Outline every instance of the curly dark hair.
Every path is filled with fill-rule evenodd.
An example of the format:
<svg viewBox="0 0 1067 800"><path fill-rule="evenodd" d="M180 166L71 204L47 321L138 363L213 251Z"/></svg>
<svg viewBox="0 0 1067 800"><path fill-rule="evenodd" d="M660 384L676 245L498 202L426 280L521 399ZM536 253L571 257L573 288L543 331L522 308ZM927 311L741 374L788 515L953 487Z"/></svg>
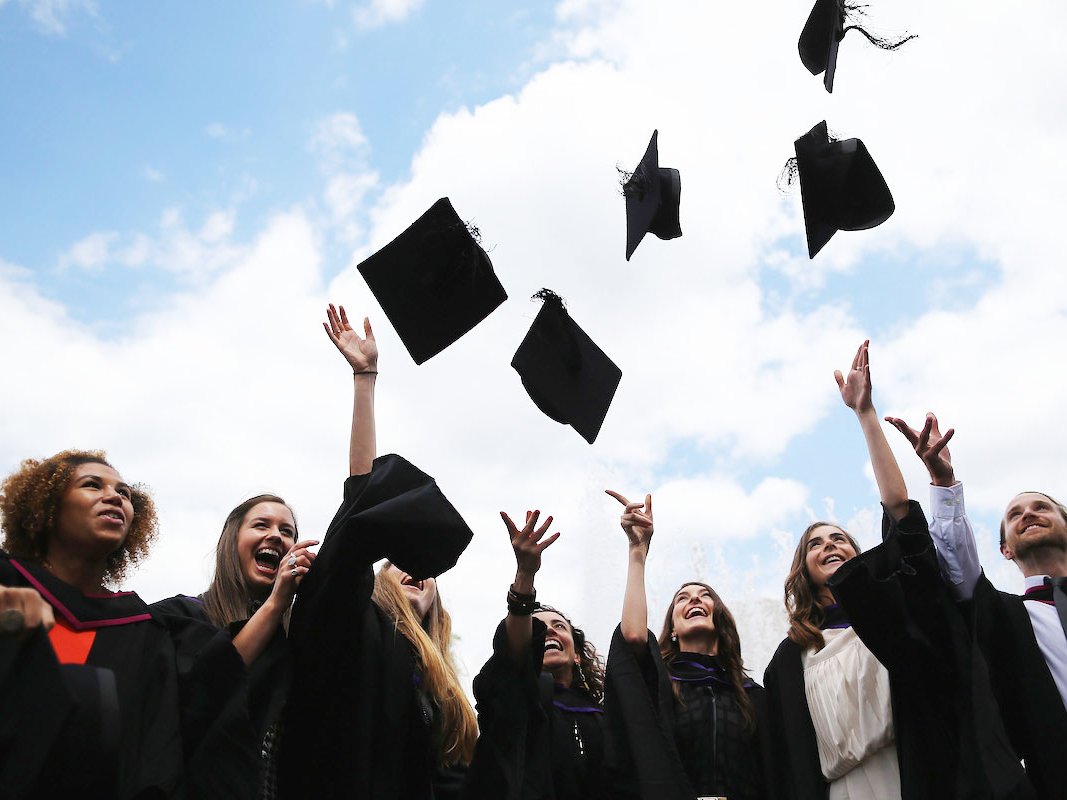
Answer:
<svg viewBox="0 0 1067 800"><path fill-rule="evenodd" d="M583 630L574 625L568 617L556 608L545 604L537 603L534 612L549 612L557 614L565 620L571 629L576 653L579 658L578 670L573 683L574 687L584 689L598 705L603 704L604 696L605 671L603 662L595 647L587 638Z"/></svg>
<svg viewBox="0 0 1067 800"><path fill-rule="evenodd" d="M20 467L0 484L0 526L3 530L2 548L12 555L39 564L47 558L49 538L54 532L61 499L77 466L95 463L113 468L102 451L66 450L43 460L27 459L21 462ZM155 506L145 486L135 485L130 487L134 516L123 545L108 556L104 581L113 585L123 580L129 568L145 558L158 532Z"/></svg>

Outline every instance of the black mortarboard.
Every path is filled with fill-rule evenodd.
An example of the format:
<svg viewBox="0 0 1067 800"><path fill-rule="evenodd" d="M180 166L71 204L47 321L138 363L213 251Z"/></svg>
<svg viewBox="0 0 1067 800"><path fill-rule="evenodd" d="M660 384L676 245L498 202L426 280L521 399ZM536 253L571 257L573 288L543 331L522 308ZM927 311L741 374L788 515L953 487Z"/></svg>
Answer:
<svg viewBox="0 0 1067 800"><path fill-rule="evenodd" d="M838 230L862 230L878 226L893 214L895 205L888 186L862 141L856 138L833 140L829 137L826 122L822 121L795 142L809 257L813 258Z"/></svg>
<svg viewBox="0 0 1067 800"><path fill-rule="evenodd" d="M558 296L548 290L543 289L534 296L544 301L526 336L514 355L511 365L517 371L528 394L541 411L558 422L570 425L591 445L596 439L621 378L622 372L610 359L572 319Z"/></svg>
<svg viewBox="0 0 1067 800"><path fill-rule="evenodd" d="M798 47L802 63L814 75L825 72L823 82L827 91L832 92L838 52L840 42L844 36L845 9L842 0L816 0L799 38Z"/></svg>
<svg viewBox="0 0 1067 800"><path fill-rule="evenodd" d="M680 192L680 172L676 169L658 167L658 130L655 130L641 161L623 187L626 204L627 236L626 257L628 261L646 233L650 232L664 240L682 236L679 218Z"/></svg>
<svg viewBox="0 0 1067 800"><path fill-rule="evenodd" d="M491 261L446 198L441 198L424 214L390 243L361 263L358 268L416 364L422 363L451 345L489 315L507 296L493 270Z"/></svg>
<svg viewBox="0 0 1067 800"><path fill-rule="evenodd" d="M894 50L917 36L909 33L895 40L871 33L859 24L846 25L850 17L862 16L864 7L852 2L846 4L846 0L816 0L799 38L798 49L802 63L814 75L824 72L823 84L827 92L832 92L840 43L848 31L855 30L864 35L870 43L881 49Z"/></svg>
<svg viewBox="0 0 1067 800"><path fill-rule="evenodd" d="M415 578L435 577L453 567L473 535L463 518L442 493L434 479L398 455L392 454L375 458L370 473L350 477L345 484L344 502L330 523L316 562L316 569L309 571L301 592L313 591L314 581L328 578L331 564L371 563L385 557ZM339 569L339 573L346 581L351 579Z"/></svg>

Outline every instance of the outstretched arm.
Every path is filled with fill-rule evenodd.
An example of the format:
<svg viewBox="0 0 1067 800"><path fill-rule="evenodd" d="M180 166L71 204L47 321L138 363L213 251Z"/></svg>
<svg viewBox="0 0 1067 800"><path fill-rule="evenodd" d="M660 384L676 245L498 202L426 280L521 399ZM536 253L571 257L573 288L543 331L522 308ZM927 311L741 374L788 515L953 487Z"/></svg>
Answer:
<svg viewBox="0 0 1067 800"><path fill-rule="evenodd" d="M647 652L648 632L647 604L645 584L645 563L654 529L651 494L646 495L645 501L633 503L615 491L606 490L607 494L613 497L625 507L619 523L629 540L628 565L621 624L621 632L624 639L637 656L641 657Z"/></svg>
<svg viewBox="0 0 1067 800"><path fill-rule="evenodd" d="M899 521L909 512L909 500L906 486L898 464L885 436L872 401L872 388L868 358L869 340L865 340L858 349L847 379L838 371L834 372L843 402L855 412L865 438L881 501L893 519Z"/></svg>
<svg viewBox="0 0 1067 800"><path fill-rule="evenodd" d="M892 417L885 418L907 439L926 466L931 479L931 504L933 517L929 527L935 546L942 575L957 600L969 600L973 595L982 570L972 527L966 514L962 485L957 481L947 445L955 433L951 428L943 436L940 432L938 421L934 413L928 413L922 430L914 430L901 419Z"/></svg>
<svg viewBox="0 0 1067 800"><path fill-rule="evenodd" d="M554 518L549 515L541 526L537 526L540 511L535 510L526 514L525 526L520 530L505 512L499 512L509 533L517 564L516 576L508 595L509 612L505 621L510 656L515 666L521 666L528 656L532 635L531 614L535 596L534 578L541 565L541 553L560 537L558 532L543 539Z"/></svg>
<svg viewBox="0 0 1067 800"><path fill-rule="evenodd" d="M331 303L327 309L328 321L323 324L328 336L353 369L354 392L349 461L350 475L360 475L369 473L376 454L376 441L374 407L374 392L378 368L377 364L378 352L372 329L368 318L364 319L365 338L361 338L349 323L344 307L340 305L339 312Z"/></svg>

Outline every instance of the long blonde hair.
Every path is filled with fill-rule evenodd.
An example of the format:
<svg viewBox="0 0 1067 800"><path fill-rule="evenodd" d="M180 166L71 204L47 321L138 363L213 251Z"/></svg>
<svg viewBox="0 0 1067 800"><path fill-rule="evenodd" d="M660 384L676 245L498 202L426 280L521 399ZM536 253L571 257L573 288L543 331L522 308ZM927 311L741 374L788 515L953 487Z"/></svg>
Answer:
<svg viewBox="0 0 1067 800"><path fill-rule="evenodd" d="M451 617L444 608L438 589L424 621L419 619L395 576L386 570L392 565L387 561L376 574L372 601L394 621L397 631L403 635L413 647L423 688L435 701L441 716L440 728L444 736L438 760L444 766L470 763L478 733L476 716L459 682L451 651Z"/></svg>

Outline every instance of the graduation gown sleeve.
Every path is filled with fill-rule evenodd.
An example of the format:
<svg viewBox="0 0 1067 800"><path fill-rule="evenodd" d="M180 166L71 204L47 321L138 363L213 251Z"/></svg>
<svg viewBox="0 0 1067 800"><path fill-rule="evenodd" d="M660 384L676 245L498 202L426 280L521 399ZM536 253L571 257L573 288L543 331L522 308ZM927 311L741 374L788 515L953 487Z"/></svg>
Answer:
<svg viewBox="0 0 1067 800"><path fill-rule="evenodd" d="M278 720L288 690L291 667L285 633L280 627L264 652L247 668L231 643L246 621L239 621L221 630L211 623L201 603L194 598L177 596L152 604L151 609L166 625L175 643L181 702L183 738L185 742L187 781L192 796L253 799L258 796L263 774L262 743L269 727Z"/></svg>
<svg viewBox="0 0 1067 800"><path fill-rule="evenodd" d="M965 605L980 648L989 667L991 682L1010 737L1018 755L1025 760L1026 770L1041 797L1052 797L1067 785L1067 711L1038 644L1028 612L1021 597L997 590L983 574L976 585L972 601Z"/></svg>
<svg viewBox="0 0 1067 800"><path fill-rule="evenodd" d="M658 645L652 633L648 632L647 652L639 658L624 639L619 625L612 636L606 671L605 706L608 720L610 749L613 763L630 765L635 786L644 800L692 800L695 794L690 785L674 742L674 718L673 695L668 674L663 664Z"/></svg>
<svg viewBox="0 0 1067 800"><path fill-rule="evenodd" d="M770 783L775 789L775 796L787 800L820 800L826 796L828 786L821 772L816 733L807 707L800 647L787 638L779 646L765 672L764 681L768 701L770 750L772 755L769 759Z"/></svg>
<svg viewBox="0 0 1067 800"><path fill-rule="evenodd" d="M1008 741L989 682L988 672L965 621L942 578L925 516L914 500L907 515L897 522L884 514L882 544L846 562L828 582L837 600L845 609L859 637L889 671L903 797L1024 797L1033 792Z"/></svg>
<svg viewBox="0 0 1067 800"><path fill-rule="evenodd" d="M371 601L374 584L373 562L385 557L416 578L434 577L454 565L473 534L430 477L397 455L376 458L370 473L351 477L345 481L343 502L329 527L315 562L301 583L291 617L289 635L297 697L291 698L285 712L279 776L286 800L301 798L400 797L407 781L432 783L433 765L420 763L415 776L409 767L412 743L423 734L413 719L422 713L413 708L415 663L411 647L387 617Z"/></svg>
<svg viewBox="0 0 1067 800"><path fill-rule="evenodd" d="M494 636L492 656L473 681L480 734L463 790L463 800L515 800L552 797L552 775L548 723L540 704L540 680L546 629L541 620L533 619L533 634L527 661L520 666L513 663L509 655L505 622L500 623Z"/></svg>

